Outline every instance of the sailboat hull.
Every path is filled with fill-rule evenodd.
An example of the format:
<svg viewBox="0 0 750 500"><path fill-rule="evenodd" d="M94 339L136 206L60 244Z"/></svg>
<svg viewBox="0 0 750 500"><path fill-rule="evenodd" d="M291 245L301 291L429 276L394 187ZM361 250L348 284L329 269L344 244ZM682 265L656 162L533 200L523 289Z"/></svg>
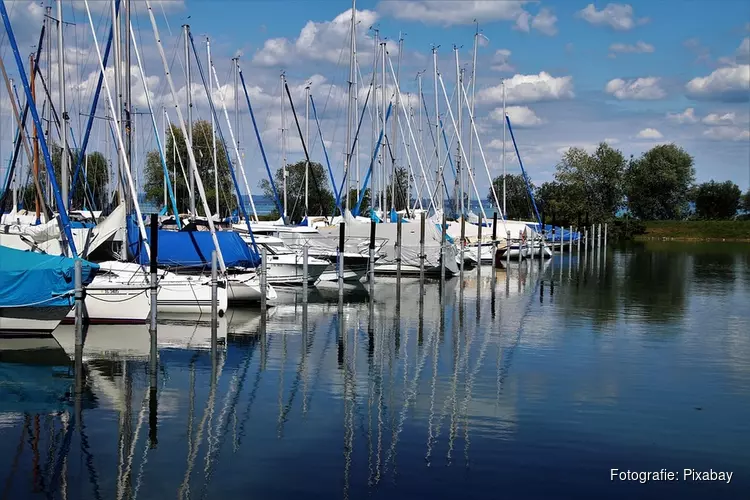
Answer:
<svg viewBox="0 0 750 500"><path fill-rule="evenodd" d="M0 307L0 337L21 337L48 336L54 330L71 310L70 306L62 306L58 307L22 307L16 308Z"/></svg>

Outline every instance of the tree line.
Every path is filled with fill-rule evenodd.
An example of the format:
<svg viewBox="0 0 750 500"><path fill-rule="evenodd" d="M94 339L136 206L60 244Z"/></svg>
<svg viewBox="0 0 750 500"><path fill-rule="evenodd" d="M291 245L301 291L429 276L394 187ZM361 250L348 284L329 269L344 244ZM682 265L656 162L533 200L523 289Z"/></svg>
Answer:
<svg viewBox="0 0 750 500"><path fill-rule="evenodd" d="M673 144L655 146L637 158L632 156L628 159L619 151L602 142L591 155L582 148L572 148L566 151L557 165L554 180L535 186L529 181L540 216L544 222L559 226L585 227L589 225L626 219L647 220L679 220L693 218L706 220L729 219L737 216L739 211L750 212L750 189L743 195L739 187L732 181L695 183L694 159L685 150ZM519 220L536 220L531 198L522 175L507 174L505 178L507 218ZM503 175L493 180L495 190L501 197ZM495 200L490 189L488 200Z"/></svg>

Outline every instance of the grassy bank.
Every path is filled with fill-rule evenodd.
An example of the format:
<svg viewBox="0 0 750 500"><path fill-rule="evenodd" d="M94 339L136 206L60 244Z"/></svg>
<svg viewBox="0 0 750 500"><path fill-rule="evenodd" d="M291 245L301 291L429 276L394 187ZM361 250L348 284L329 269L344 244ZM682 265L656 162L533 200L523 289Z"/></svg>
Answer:
<svg viewBox="0 0 750 500"><path fill-rule="evenodd" d="M666 239L689 241L743 241L750 242L750 219L740 221L649 221L645 223L646 233L635 238L641 240Z"/></svg>

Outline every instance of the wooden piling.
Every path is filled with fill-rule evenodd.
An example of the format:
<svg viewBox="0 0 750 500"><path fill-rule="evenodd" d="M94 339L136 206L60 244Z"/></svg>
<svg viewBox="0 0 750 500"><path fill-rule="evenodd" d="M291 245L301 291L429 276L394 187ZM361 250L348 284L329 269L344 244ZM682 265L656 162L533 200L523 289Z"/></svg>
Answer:
<svg viewBox="0 0 750 500"><path fill-rule="evenodd" d="M82 279L82 262L80 258L76 258L74 265L74 278L75 322L75 348L81 348L83 344L83 319L84 293Z"/></svg>
<svg viewBox="0 0 750 500"><path fill-rule="evenodd" d="M152 336L156 335L157 324L158 286L157 272L158 250L158 214L151 214L150 225L150 237L149 241L150 255L150 331ZM153 344L156 339L152 339Z"/></svg>
<svg viewBox="0 0 750 500"><path fill-rule="evenodd" d="M339 224L340 230L338 252L338 281L339 295L343 295L344 273L344 259L345 239L345 235L346 231L344 221Z"/></svg>
<svg viewBox="0 0 750 500"><path fill-rule="evenodd" d="M306 242L302 249L303 269L303 302L306 303L308 299L308 291L309 271L308 267L309 255L309 248Z"/></svg>
<svg viewBox="0 0 750 500"><path fill-rule="evenodd" d="M397 271L397 276L398 286L400 286L402 263L402 215L398 213L397 220L397 232L396 249Z"/></svg>
<svg viewBox="0 0 750 500"><path fill-rule="evenodd" d="M217 254L216 250L213 250L211 256L211 349L212 359L215 359L217 352L218 307L218 288L217 265Z"/></svg>
<svg viewBox="0 0 750 500"><path fill-rule="evenodd" d="M261 296L261 311L265 313L267 306L267 277L266 273L267 269L267 250L265 246L261 246L261 269L260 274Z"/></svg>
<svg viewBox="0 0 750 500"><path fill-rule="evenodd" d="M425 244L425 224L426 214L423 210L420 215L420 256L419 254L420 262L420 281L423 282L424 280L424 272L425 252L424 248Z"/></svg>
<svg viewBox="0 0 750 500"><path fill-rule="evenodd" d="M371 220L370 231L369 254L369 282L371 289L374 284L375 278L375 271L374 267L375 263L375 245L376 223L374 220Z"/></svg>

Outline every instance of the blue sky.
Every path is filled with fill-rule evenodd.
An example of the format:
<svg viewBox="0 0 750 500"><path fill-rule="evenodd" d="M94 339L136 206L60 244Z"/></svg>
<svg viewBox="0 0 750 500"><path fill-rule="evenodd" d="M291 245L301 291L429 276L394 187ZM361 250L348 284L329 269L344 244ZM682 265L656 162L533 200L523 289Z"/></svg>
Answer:
<svg viewBox="0 0 750 500"><path fill-rule="evenodd" d="M458 45L460 58L469 73L476 18L487 41L478 48L476 120L492 176L500 173L502 128L499 83L506 80L509 110L524 163L536 183L550 180L565 148L575 146L591 149L604 140L628 155L639 155L656 144L675 142L694 156L697 181L733 179L744 191L750 184L750 3L737 0L596 2L567 0L534 2L512 1L429 0L358 1L358 39L362 76L369 81L373 40L370 26L374 24L389 41L389 53L396 65L398 33L405 33L400 84L403 92L415 94L417 72L425 69L425 97L433 114L431 44L439 45L439 66L450 94L456 82L452 45ZM183 1L154 3L165 49L175 66L171 67L180 94L185 95L180 59L179 26L188 21L196 38L211 37L213 57L231 113L233 99L229 59L238 52L261 127L272 170L280 163L279 73L286 73L299 113L304 109L304 85L311 80L325 139L336 172L340 172L344 147L345 90L348 73L348 31L350 2L329 0L291 1ZM146 11L140 4L134 23L139 35L153 101L157 106L171 101ZM251 190L256 191L257 181L265 175L246 109L240 106L240 138ZM86 108L96 70L90 54L78 57L70 72L78 75L71 100ZM66 8L78 24L75 28L80 46L91 45L91 36L82 2L67 2ZM36 37L38 19L25 2L8 2L15 5L17 24L28 28L28 41ZM295 161L303 156L295 130L288 131L287 159ZM369 162L370 128L366 124L359 163ZM146 126L141 133L142 150L154 148L153 134ZM313 160L324 161L318 139L311 138ZM506 161L510 173L519 170L510 146ZM208 117L207 108L198 96L195 109L197 117ZM488 184L486 174L477 175L478 189L484 197ZM3 108L3 131L10 129L10 113ZM106 23L99 22L99 42L103 43ZM204 91L195 79L194 94ZM472 162L483 171L479 155ZM449 123L443 101L441 115Z"/></svg>

